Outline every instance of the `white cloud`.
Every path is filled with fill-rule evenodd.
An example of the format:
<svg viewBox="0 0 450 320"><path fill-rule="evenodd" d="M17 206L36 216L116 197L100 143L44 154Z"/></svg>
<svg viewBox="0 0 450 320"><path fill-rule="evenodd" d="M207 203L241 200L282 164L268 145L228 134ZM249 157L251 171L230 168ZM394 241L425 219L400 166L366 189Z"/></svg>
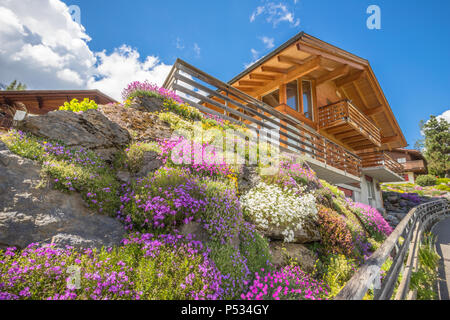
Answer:
<svg viewBox="0 0 450 320"><path fill-rule="evenodd" d="M439 119L443 118L444 119L448 122L450 123L450 110L445 111L443 114L442 114L436 117Z"/></svg>
<svg viewBox="0 0 450 320"><path fill-rule="evenodd" d="M286 4L280 3L270 2L266 1L266 3L262 6L258 6L254 11L250 17L250 22L254 22L258 16L263 15L265 16L265 22L270 23L274 26L272 27L277 27L278 24L282 22L287 22L290 26L295 27L299 26L300 22L300 19L296 19L294 12L290 10ZM295 5L298 1L293 1Z"/></svg>
<svg viewBox="0 0 450 320"><path fill-rule="evenodd" d="M143 81L147 80L158 85L162 85L168 73L170 72L171 66L160 62L158 57L152 56L148 56L143 63L140 59L140 53L128 46L124 45L119 48L109 55L104 51L96 54L99 63L96 69L96 73L87 81L87 87L93 89L97 89L119 100L122 89L129 83L133 81Z"/></svg>
<svg viewBox="0 0 450 320"><path fill-rule="evenodd" d="M201 53L201 49L196 42L195 44L194 42L194 48L193 48L195 53L197 57L199 57Z"/></svg>
<svg viewBox="0 0 450 320"><path fill-rule="evenodd" d="M270 38L265 36L260 38L262 42L263 42L267 49L271 49L275 46L274 43L274 38Z"/></svg>
<svg viewBox="0 0 450 320"><path fill-rule="evenodd" d="M161 85L170 70L170 66L163 63L155 56L141 57L137 50L124 45L108 54L104 51L100 52L93 52L89 47L88 43L91 39L83 26L73 21L68 11L68 6L59 0L0 0L0 83L7 84L15 79L27 85L29 89L75 89L96 88L119 100L122 89L130 82L136 80L146 80Z"/></svg>

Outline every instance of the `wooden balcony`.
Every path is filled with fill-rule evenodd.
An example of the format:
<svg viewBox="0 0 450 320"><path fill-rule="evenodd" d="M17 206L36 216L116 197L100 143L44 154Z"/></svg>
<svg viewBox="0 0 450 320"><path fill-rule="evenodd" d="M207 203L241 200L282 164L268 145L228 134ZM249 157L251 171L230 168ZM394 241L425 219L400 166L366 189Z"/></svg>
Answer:
<svg viewBox="0 0 450 320"><path fill-rule="evenodd" d="M407 161L407 162L403 164L404 171L415 172L426 172L426 168L425 163L423 160L417 160L413 161Z"/></svg>
<svg viewBox="0 0 450 320"><path fill-rule="evenodd" d="M380 129L375 126L366 116L347 100L342 100L335 103L324 106L319 108L319 129L335 137L337 140L342 142L354 150L362 150L381 146L381 136Z"/></svg>
<svg viewBox="0 0 450 320"><path fill-rule="evenodd" d="M392 182L403 181L402 174L403 176L403 166L386 154L385 152L380 151L378 152L374 152L362 153L358 154L362 161L363 173L369 174L375 177L381 182Z"/></svg>

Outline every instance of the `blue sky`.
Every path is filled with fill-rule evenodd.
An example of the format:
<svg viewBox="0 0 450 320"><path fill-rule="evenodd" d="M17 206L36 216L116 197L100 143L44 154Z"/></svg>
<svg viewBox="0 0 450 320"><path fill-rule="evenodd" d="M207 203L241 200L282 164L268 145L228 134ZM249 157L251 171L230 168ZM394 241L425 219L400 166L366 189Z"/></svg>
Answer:
<svg viewBox="0 0 450 320"><path fill-rule="evenodd" d="M84 28L83 33L91 38L83 52L95 62L96 71L66 67L58 71L58 78L65 80L53 85L63 88L75 86L69 80L76 79L79 86L97 87L102 90L108 85L118 91L119 85L113 78L119 78L125 71L111 70L120 67L122 60L111 59L133 54L134 64L129 69L141 70L150 66L156 70L145 70L138 77L154 77L153 81L160 82L171 64L179 57L226 82L243 70L247 64L266 54L299 32L303 31L339 47L369 60L410 146L420 137L419 123L420 119L428 119L430 114L439 115L450 109L450 20L448 16L450 1L444 0L394 0L347 0L343 1L327 0L304 0L268 1L264 0L194 1L171 1L135 0L131 1L81 0L65 0L66 5L78 5L81 10L81 23ZM374 4L381 8L381 30L370 30L366 27L367 7ZM41 85L52 85L44 81L36 81L30 75L28 83L37 88ZM10 8L19 18L26 13L24 8ZM48 67L60 66L69 59L68 55ZM10 80L0 74L0 83ZM24 51L16 60L27 56ZM0 0L0 10L2 5L7 0ZM145 64L149 56L154 59ZM75 37L84 38L77 33Z"/></svg>

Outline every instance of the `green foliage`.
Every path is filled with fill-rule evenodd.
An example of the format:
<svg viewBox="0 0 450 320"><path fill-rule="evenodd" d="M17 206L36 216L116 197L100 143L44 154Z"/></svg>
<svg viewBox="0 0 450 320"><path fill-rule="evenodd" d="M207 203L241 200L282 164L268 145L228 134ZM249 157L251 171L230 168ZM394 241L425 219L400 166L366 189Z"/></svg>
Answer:
<svg viewBox="0 0 450 320"><path fill-rule="evenodd" d="M335 297L342 289L345 285L350 279L356 270L356 264L354 260L350 259L343 255L331 254L333 255L324 256L319 260L317 262L315 267L317 275L327 284L330 289L328 298L331 299Z"/></svg>
<svg viewBox="0 0 450 320"><path fill-rule="evenodd" d="M424 155L428 163L428 169L430 174L442 177L450 170L450 124L443 118L439 119L432 115L428 121L421 121L420 126L425 137L424 144Z"/></svg>
<svg viewBox="0 0 450 320"><path fill-rule="evenodd" d="M117 196L117 192L119 184L107 164L93 152L84 150L72 149L66 147L60 143L52 141L46 141L28 134L21 134L13 131L8 135L1 137L11 151L25 158L38 161L42 166L41 174L44 179L51 184L53 188L61 191L68 192L78 191L91 208L105 214L114 216L119 205L119 200Z"/></svg>
<svg viewBox="0 0 450 320"><path fill-rule="evenodd" d="M8 293L25 299L71 299L84 300L88 299L129 300L143 299L148 300L180 300L193 299L193 293L203 292L208 294L208 281L205 267L209 267L209 261L205 262L205 256L195 248L189 248L183 245L152 240L149 245L136 242L132 242L117 248L110 249L92 250L88 249L82 253L73 249L62 250L50 248L28 248L22 253L11 251L4 253L0 250L0 274L3 280L8 281ZM66 280L70 274L67 269L72 266L79 268L80 274L80 289L68 289ZM23 269L15 274L7 270L17 270L16 264Z"/></svg>
<svg viewBox="0 0 450 320"><path fill-rule="evenodd" d="M337 187L330 184L324 180L320 180L321 183L323 187L329 189L336 197L341 198L345 198L345 196L343 192Z"/></svg>
<svg viewBox="0 0 450 320"><path fill-rule="evenodd" d="M436 184L439 185L443 184L450 185L450 178L441 178L437 179L437 180Z"/></svg>
<svg viewBox="0 0 450 320"><path fill-rule="evenodd" d="M434 247L435 245L435 236L430 233L424 236L423 242L419 250L418 256L419 262L419 267L418 271L412 273L411 278L411 287L417 290L417 300L433 300L437 298L436 292L434 289L434 285L438 277L437 269L440 257L436 252Z"/></svg>
<svg viewBox="0 0 450 320"><path fill-rule="evenodd" d="M76 112L84 112L91 109L95 109L94 110L98 108L98 106L95 101L85 98L84 100L80 102L76 99L72 99L69 104L69 102L65 102L64 105L59 108L59 110L62 110Z"/></svg>
<svg viewBox="0 0 450 320"><path fill-rule="evenodd" d="M124 157L118 161L122 162L121 163L121 167L126 167L130 173L136 173L140 171L144 165L144 156L146 152L151 152L151 151L155 152L159 154L162 153L157 143L153 142L151 143L135 143L129 146L125 151Z"/></svg>
<svg viewBox="0 0 450 320"><path fill-rule="evenodd" d="M432 186L436 185L437 181L437 179L435 176L429 175L419 175L416 180L416 184L423 187L428 186Z"/></svg>
<svg viewBox="0 0 450 320"><path fill-rule="evenodd" d="M16 80L13 80L9 85L5 87L5 91L23 91L27 89L27 87L26 85L21 83Z"/></svg>
<svg viewBox="0 0 450 320"><path fill-rule="evenodd" d="M270 269L271 257L269 249L269 245L268 241L254 230L249 225L245 225L241 228L240 239L240 250L247 260L247 265L250 273L253 275L257 272L261 273L262 268L266 271Z"/></svg>
<svg viewBox="0 0 450 320"><path fill-rule="evenodd" d="M224 290L224 299L240 299L241 294L245 292L247 288L247 284L251 279L251 275L249 269L246 264L245 258L240 251L231 245L224 245L218 242L210 242L208 245L210 252L209 256L214 262L217 268L223 276L222 281L222 287Z"/></svg>
<svg viewBox="0 0 450 320"><path fill-rule="evenodd" d="M437 186L436 185L436 189L443 191L450 192L450 186L442 184Z"/></svg>

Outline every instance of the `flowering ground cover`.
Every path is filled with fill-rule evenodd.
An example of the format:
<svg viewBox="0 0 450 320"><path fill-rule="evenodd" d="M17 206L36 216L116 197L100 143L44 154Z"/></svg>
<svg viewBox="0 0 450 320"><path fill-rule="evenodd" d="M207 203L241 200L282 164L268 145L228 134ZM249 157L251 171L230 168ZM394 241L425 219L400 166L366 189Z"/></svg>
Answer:
<svg viewBox="0 0 450 320"><path fill-rule="evenodd" d="M33 244L21 251L11 248L0 253L0 299L281 299L330 299L337 293L358 267L392 231L376 210L364 205L346 201L345 196L337 188L317 179L316 174L301 160L281 159L279 170L269 176L261 174L259 183L243 195L238 188L239 167L225 161L224 153L215 148L208 136L192 141L183 135L143 144L135 141L112 163L107 162L88 150L69 148L55 141L46 141L21 132L12 131L1 138L14 153L41 163L44 183L60 191L80 193L88 206L96 212L117 217L128 232L128 236L119 247L94 250L61 249ZM123 99L129 101L139 96L156 97L164 100L164 109L157 116L175 129L191 133L198 129L211 129L222 132L231 129L245 135L245 128L210 115L205 115L186 104L175 93L148 83L133 82L123 92ZM282 229L285 243L294 241L294 235L306 222L311 223L320 233L322 240L305 245L318 256L315 270L310 274L305 273L295 261L276 268L272 263L269 241L260 231L277 227ZM116 174L119 169L136 173L142 168L145 153L152 151L158 154L163 166L145 177L125 183L118 181ZM258 148L238 136L231 151L248 160L250 152L242 147ZM81 289L67 287L67 281L72 279L66 270L71 266L80 267ZM207 240L200 242L197 234L182 235L184 227L198 224Z"/></svg>

